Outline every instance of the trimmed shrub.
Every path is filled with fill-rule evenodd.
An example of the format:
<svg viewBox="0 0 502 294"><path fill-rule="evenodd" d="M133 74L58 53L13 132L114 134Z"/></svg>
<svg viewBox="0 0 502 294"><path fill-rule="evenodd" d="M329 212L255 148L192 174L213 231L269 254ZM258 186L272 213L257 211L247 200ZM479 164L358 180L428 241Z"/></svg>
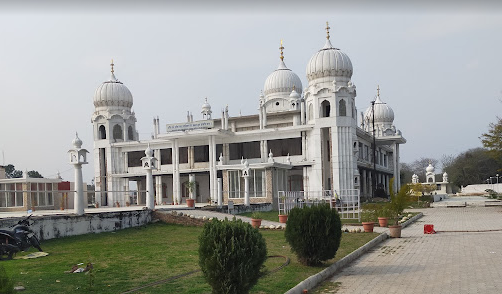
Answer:
<svg viewBox="0 0 502 294"><path fill-rule="evenodd" d="M327 205L320 205L316 206L300 208L295 208L290 211L285 232L285 236L293 251L297 256L300 263L307 265L319 265L324 261L334 257L339 247L341 238L341 222L338 213Z"/></svg>
<svg viewBox="0 0 502 294"><path fill-rule="evenodd" d="M203 231L199 237L199 264L206 280L211 287L213 294L246 294L257 282L260 275L260 271L267 256L266 244L258 230L253 228L250 224L237 220L230 221L227 219L220 221L215 219L204 225Z"/></svg>

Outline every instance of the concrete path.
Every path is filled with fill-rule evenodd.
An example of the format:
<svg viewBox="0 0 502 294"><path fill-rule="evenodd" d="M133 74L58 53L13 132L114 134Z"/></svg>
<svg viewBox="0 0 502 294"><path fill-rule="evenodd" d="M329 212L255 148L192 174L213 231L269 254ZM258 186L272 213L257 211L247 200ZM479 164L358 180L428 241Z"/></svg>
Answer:
<svg viewBox="0 0 502 294"><path fill-rule="evenodd" d="M191 210L187 211L185 210L179 211L189 215L200 216L205 216L209 218L217 218L221 220L227 218L231 220L234 216L238 219L240 219L244 222L252 223L251 222L251 218L243 216L216 212L212 211L205 210L201 210L197 209L198 210ZM268 226L273 225L276 227L280 225L281 227L285 227L285 224L280 223L266 220L262 220L262 226Z"/></svg>
<svg viewBox="0 0 502 294"><path fill-rule="evenodd" d="M330 279L331 281L340 283L338 289L334 292L332 288L320 293L501 293L502 292L502 207L468 207L466 208L439 208L423 210L424 216L418 221L403 230L402 238L387 240ZM430 235L423 235L423 224L433 224L436 231L497 230L501 231L485 232L440 232Z"/></svg>
<svg viewBox="0 0 502 294"><path fill-rule="evenodd" d="M438 208L450 207L473 206L502 206L502 201L488 198L483 196L456 196L450 197L445 199L441 201L435 202L431 204L431 207Z"/></svg>

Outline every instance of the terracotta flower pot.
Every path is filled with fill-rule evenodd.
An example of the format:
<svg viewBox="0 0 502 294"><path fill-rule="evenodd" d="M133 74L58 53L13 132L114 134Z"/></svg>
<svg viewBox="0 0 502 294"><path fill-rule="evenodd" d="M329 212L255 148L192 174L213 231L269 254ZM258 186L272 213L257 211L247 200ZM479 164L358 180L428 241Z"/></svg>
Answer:
<svg viewBox="0 0 502 294"><path fill-rule="evenodd" d="M386 217L378 217L379 225L381 227L387 227L388 223L388 218Z"/></svg>
<svg viewBox="0 0 502 294"><path fill-rule="evenodd" d="M186 199L187 208L188 207L195 207L195 199Z"/></svg>
<svg viewBox="0 0 502 294"><path fill-rule="evenodd" d="M259 228L261 225L262 219L251 219L251 225L255 228Z"/></svg>
<svg viewBox="0 0 502 294"><path fill-rule="evenodd" d="M371 232L369 233L373 232L374 224L376 223L372 222L362 222L363 228L365 233L366 232Z"/></svg>
<svg viewBox="0 0 502 294"><path fill-rule="evenodd" d="M401 237L401 233L402 227L401 225L392 225L390 226L389 227L389 234L391 238L399 238Z"/></svg>
<svg viewBox="0 0 502 294"><path fill-rule="evenodd" d="M280 215L279 213L279 222L282 223L286 223L287 221L288 215Z"/></svg>

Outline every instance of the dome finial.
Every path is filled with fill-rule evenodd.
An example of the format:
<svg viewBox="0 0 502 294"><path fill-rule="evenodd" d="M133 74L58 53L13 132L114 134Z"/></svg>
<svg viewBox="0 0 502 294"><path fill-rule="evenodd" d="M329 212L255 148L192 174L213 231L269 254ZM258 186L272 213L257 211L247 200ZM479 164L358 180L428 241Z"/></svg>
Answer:
<svg viewBox="0 0 502 294"><path fill-rule="evenodd" d="M111 65L110 63L111 67L111 72L113 75L114 71L114 63L112 58L111 61Z"/></svg>
<svg viewBox="0 0 502 294"><path fill-rule="evenodd" d="M378 84L377 87L377 96L380 97L380 89Z"/></svg>
<svg viewBox="0 0 502 294"><path fill-rule="evenodd" d="M329 26L328 21L326 21L326 27L327 37L326 37L329 41L330 37L329 32L330 27Z"/></svg>
<svg viewBox="0 0 502 294"><path fill-rule="evenodd" d="M282 62L284 58L283 54L283 50L284 48L283 45L283 41L281 38L281 46L279 47L281 56L280 57L280 58Z"/></svg>

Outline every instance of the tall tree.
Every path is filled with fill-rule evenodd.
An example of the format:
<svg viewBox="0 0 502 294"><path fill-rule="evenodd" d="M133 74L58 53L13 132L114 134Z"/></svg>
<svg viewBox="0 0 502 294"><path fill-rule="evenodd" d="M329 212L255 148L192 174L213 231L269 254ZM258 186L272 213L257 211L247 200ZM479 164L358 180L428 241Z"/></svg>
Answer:
<svg viewBox="0 0 502 294"><path fill-rule="evenodd" d="M480 138L484 147L489 150L490 153L497 161L502 162L502 119L497 117L497 123L490 123L488 132L483 134Z"/></svg>

